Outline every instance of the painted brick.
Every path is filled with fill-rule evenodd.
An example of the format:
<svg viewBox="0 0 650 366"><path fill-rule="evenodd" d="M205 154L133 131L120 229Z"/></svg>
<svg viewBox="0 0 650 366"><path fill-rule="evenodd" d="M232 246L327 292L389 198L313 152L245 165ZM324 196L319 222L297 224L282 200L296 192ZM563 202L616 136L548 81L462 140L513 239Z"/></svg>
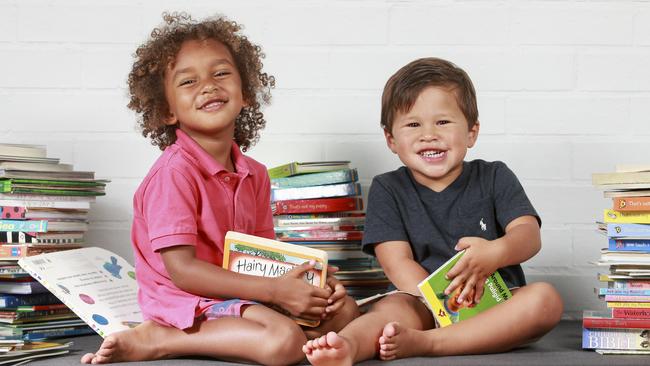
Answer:
<svg viewBox="0 0 650 366"><path fill-rule="evenodd" d="M78 50L70 47L62 47L54 49L47 47L32 47L24 49L14 49L0 48L0 57L3 69L12 71L4 72L0 80L0 87L21 88L71 88L80 87L81 79L79 75L80 63L80 55Z"/></svg>
<svg viewBox="0 0 650 366"><path fill-rule="evenodd" d="M0 42L12 42L16 40L16 32L18 16L17 15L17 9L14 4L8 3L0 4Z"/></svg>
<svg viewBox="0 0 650 366"><path fill-rule="evenodd" d="M523 268L526 270L542 267L570 267L572 263L573 252L571 242L571 231L568 227L554 226L543 224L541 232L542 246L541 250L532 258L522 264Z"/></svg>
<svg viewBox="0 0 650 366"><path fill-rule="evenodd" d="M82 83L85 88L116 88L127 89L127 84L128 74L131 70L132 65L134 61L133 54L136 48L131 46L115 46L111 47L88 47L83 50L81 57L82 68L81 71Z"/></svg>
<svg viewBox="0 0 650 366"><path fill-rule="evenodd" d="M634 28L634 43L638 45L646 46L650 45L650 6L645 4L641 5L637 5L639 9L635 17Z"/></svg>
<svg viewBox="0 0 650 366"><path fill-rule="evenodd" d="M130 221L118 222L95 222L91 224L86 236L86 240L87 246L96 246L105 248L114 252L132 264L134 263L134 258L130 235L130 228L131 222Z"/></svg>
<svg viewBox="0 0 650 366"><path fill-rule="evenodd" d="M578 57L577 82L577 88L590 91L650 91L650 71L647 67L650 62L650 50L642 48L640 49L624 49L612 51L592 52L583 54Z"/></svg>
<svg viewBox="0 0 650 366"><path fill-rule="evenodd" d="M150 145L149 140L137 135L137 133L126 133L107 136L88 137L75 143L74 148L75 166L80 170L95 170L97 177L118 178L135 178L140 179L145 176L161 152L156 146Z"/></svg>
<svg viewBox="0 0 650 366"><path fill-rule="evenodd" d="M362 139L358 138L353 141L332 141L326 145L326 155L327 160L351 160L358 169L360 179L370 181L375 176L398 168L403 165L396 155L391 152L386 145L385 140L381 137L382 135L378 133L376 137Z"/></svg>
<svg viewBox="0 0 650 366"><path fill-rule="evenodd" d="M613 120L618 125L629 122L629 98L611 97L559 96L521 97L509 98L506 103L507 130L512 133L525 134L551 134L555 135L570 134L583 135L610 134Z"/></svg>
<svg viewBox="0 0 650 366"><path fill-rule="evenodd" d="M276 88L281 89L326 89L330 88L330 68L329 51L325 50L314 50L297 47L291 48L275 47L277 48L269 47L267 53L267 59L264 63L264 68L266 72L272 74L276 79Z"/></svg>
<svg viewBox="0 0 650 366"><path fill-rule="evenodd" d="M106 185L106 196L97 197L96 202L92 204L89 216L89 222L113 221L120 222L131 222L133 215L132 203L133 201L133 195L141 182L141 178L127 179L121 179L113 179Z"/></svg>
<svg viewBox="0 0 650 366"><path fill-rule="evenodd" d="M583 186L572 186L557 184L543 183L530 183L523 180L522 184L528 196L542 220L544 225L590 224L601 219L603 209L607 204L611 204L611 200L604 199L601 193L587 184Z"/></svg>
<svg viewBox="0 0 650 366"><path fill-rule="evenodd" d="M288 136L283 134L275 135L263 132L260 140L247 154L270 168L276 166L288 163L294 161L315 161L324 160L323 149L323 138L319 136L309 137L304 137Z"/></svg>
<svg viewBox="0 0 650 366"><path fill-rule="evenodd" d="M516 7L512 15L513 22L511 31L515 42L521 44L577 45L630 45L632 40L634 19L634 9L626 4L618 5L611 3L586 2L586 3L548 2L544 3L525 3Z"/></svg>
<svg viewBox="0 0 650 366"><path fill-rule="evenodd" d="M391 9L390 30L390 40L392 44L505 44L509 42L508 26L510 19L509 10L500 3L494 3L488 7L477 4L455 4L451 6L426 6L422 4L401 4ZM461 24L458 19L462 19Z"/></svg>
<svg viewBox="0 0 650 366"><path fill-rule="evenodd" d="M641 135L650 135L650 97L632 97L631 102L631 118L632 124L631 128L627 128L623 131L619 131L619 133L630 133L636 136Z"/></svg>
<svg viewBox="0 0 650 366"><path fill-rule="evenodd" d="M573 265L575 266L587 268L593 270L595 269L604 272L608 271L608 267L597 267L592 263L600 259L600 248L607 248L607 237L597 232L595 223L585 227L574 228L573 233L573 249L576 254L573 259Z"/></svg>
<svg viewBox="0 0 650 366"><path fill-rule="evenodd" d="M584 179L591 185L591 173L597 173L614 172L617 164L648 164L648 145L647 138L642 137L618 136L612 136L592 141L578 142L574 143L573 164L573 175L574 179Z"/></svg>

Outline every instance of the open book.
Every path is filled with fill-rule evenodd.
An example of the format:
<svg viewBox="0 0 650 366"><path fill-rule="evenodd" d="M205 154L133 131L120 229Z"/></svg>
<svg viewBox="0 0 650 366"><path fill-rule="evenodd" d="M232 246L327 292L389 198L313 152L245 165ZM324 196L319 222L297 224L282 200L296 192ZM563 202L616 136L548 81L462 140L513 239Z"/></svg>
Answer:
<svg viewBox="0 0 650 366"><path fill-rule="evenodd" d="M94 247L77 249L44 254L23 258L18 261L19 265L40 282L100 335L104 337L113 333L131 328L144 321L137 300L137 287L134 268L121 257L105 249Z"/></svg>

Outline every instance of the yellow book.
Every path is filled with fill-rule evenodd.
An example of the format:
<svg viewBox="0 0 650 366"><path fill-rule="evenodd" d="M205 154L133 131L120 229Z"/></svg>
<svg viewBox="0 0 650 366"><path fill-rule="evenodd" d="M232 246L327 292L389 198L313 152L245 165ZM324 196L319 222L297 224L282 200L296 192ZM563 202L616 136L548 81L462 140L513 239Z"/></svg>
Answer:
<svg viewBox="0 0 650 366"><path fill-rule="evenodd" d="M290 271L295 267L312 260L316 262L315 269L305 273L304 279L307 283L324 289L326 282L328 257L325 251L300 245L291 244L260 237L230 231L225 235L223 268L239 273L257 276L270 277L279 277ZM319 325L320 321L295 318L296 322L303 325L314 327Z"/></svg>
<svg viewBox="0 0 650 366"><path fill-rule="evenodd" d="M607 302L607 307L610 308L650 308L650 303L644 302Z"/></svg>
<svg viewBox="0 0 650 366"><path fill-rule="evenodd" d="M629 223L646 224L650 224L650 211L627 212L623 212L610 209L604 209L604 222L609 223Z"/></svg>

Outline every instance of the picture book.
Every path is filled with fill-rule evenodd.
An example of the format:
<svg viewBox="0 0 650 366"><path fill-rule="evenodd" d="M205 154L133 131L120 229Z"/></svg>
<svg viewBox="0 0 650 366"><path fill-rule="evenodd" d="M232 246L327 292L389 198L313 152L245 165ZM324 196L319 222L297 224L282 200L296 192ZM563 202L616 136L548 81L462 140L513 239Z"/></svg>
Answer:
<svg viewBox="0 0 650 366"><path fill-rule="evenodd" d="M613 209L620 211L650 211L650 196L642 196L640 197L619 197L613 198Z"/></svg>
<svg viewBox="0 0 650 366"><path fill-rule="evenodd" d="M444 291L451 282L451 280L446 279L445 275L458 261L464 253L464 251L460 251L421 282L418 284L418 288L439 325L444 327L463 320L470 318L487 309L509 299L512 295L498 272L496 272L486 279L483 295L478 304L474 303L469 305L465 302L461 303L456 302L463 286L459 286L455 291L448 295L444 295Z"/></svg>
<svg viewBox="0 0 650 366"><path fill-rule="evenodd" d="M633 239L628 238L624 239L616 238L610 238L608 241L608 250L613 251L635 251L646 252L650 253L650 238L644 239Z"/></svg>
<svg viewBox="0 0 650 366"><path fill-rule="evenodd" d="M650 330L646 329L612 329L590 328L583 328L582 349L611 349L634 350L645 350L650 349Z"/></svg>
<svg viewBox="0 0 650 366"><path fill-rule="evenodd" d="M596 173L592 174L592 184L597 185L620 184L650 183L650 171L643 172L623 172L601 173Z"/></svg>
<svg viewBox="0 0 650 366"><path fill-rule="evenodd" d="M312 260L316 262L316 266L314 270L306 272L303 280L312 285L323 288L326 283L328 256L325 251L297 245L285 243L270 239L230 231L226 234L224 246L223 268L234 272L257 276L276 277L281 276L290 271L295 267ZM320 322L304 319L295 319L300 324L315 327Z"/></svg>
<svg viewBox="0 0 650 366"><path fill-rule="evenodd" d="M350 182L354 182L358 180L358 174L356 169L340 169L342 170L337 170L318 173L305 174L281 178L276 178L271 180L271 187L275 189L278 188L293 188L326 185Z"/></svg>
<svg viewBox="0 0 650 366"><path fill-rule="evenodd" d="M328 185L303 187L290 188L272 189L271 196L271 201L309 199L349 196L357 196L361 194L361 187L359 183L350 182L344 183Z"/></svg>
<svg viewBox="0 0 650 366"><path fill-rule="evenodd" d="M605 190L603 194L605 198L628 197L635 197L650 196L650 190L646 189L637 189L635 190L613 190L609 191Z"/></svg>
<svg viewBox="0 0 650 366"><path fill-rule="evenodd" d="M133 267L121 257L105 249L94 247L90 247L60 252L48 253L20 259L17 263L56 296L102 337L123 330L133 327L143 321L142 315L137 300L137 284Z"/></svg>
<svg viewBox="0 0 650 366"><path fill-rule="evenodd" d="M324 172L329 171L345 169L349 168L350 161L319 161L315 162L292 162L268 169L269 177L272 179L287 177L300 174Z"/></svg>
<svg viewBox="0 0 650 366"><path fill-rule="evenodd" d="M620 224L610 223L606 225L607 236L616 238L619 237L646 237L650 238L650 225L646 224L637 224L633 223L625 224Z"/></svg>
<svg viewBox="0 0 650 366"><path fill-rule="evenodd" d="M361 197L340 197L338 198L328 198L297 200L289 200L272 202L271 207L274 215L298 213L321 213L328 212L351 211L363 210L363 202Z"/></svg>
<svg viewBox="0 0 650 366"><path fill-rule="evenodd" d="M640 212L623 212L609 209L605 209L603 214L603 218L604 222L609 223L627 223L646 224L650 224L650 211Z"/></svg>
<svg viewBox="0 0 650 366"><path fill-rule="evenodd" d="M583 328L622 328L645 329L650 329L650 319L621 319L612 317L611 311L583 311Z"/></svg>
<svg viewBox="0 0 650 366"><path fill-rule="evenodd" d="M650 309L638 308L612 308L612 316L615 318L622 318L643 319L650 319Z"/></svg>

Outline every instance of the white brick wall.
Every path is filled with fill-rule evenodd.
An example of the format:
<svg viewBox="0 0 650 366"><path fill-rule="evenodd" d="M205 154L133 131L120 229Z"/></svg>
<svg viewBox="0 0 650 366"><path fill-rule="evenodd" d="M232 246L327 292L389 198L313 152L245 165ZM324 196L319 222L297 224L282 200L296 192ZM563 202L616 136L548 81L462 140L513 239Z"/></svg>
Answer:
<svg viewBox="0 0 650 366"><path fill-rule="evenodd" d="M51 155L112 180L106 197L98 199L92 217L91 242L131 257L129 239L132 193L159 152L135 130L135 116L126 109L126 76L131 66L133 50L160 20L162 10L186 10L199 18L219 11L244 24L246 34L266 50L266 70L278 78L272 106L267 110L268 126L251 155L270 166L291 160L352 159L366 188L373 176L399 166L399 160L387 150L378 124L381 90L387 78L402 65L418 57L436 56L450 59L468 71L475 83L479 97L481 133L477 146L470 151L470 158L506 161L518 175L543 218L543 251L524 266L532 279L554 282L565 298L567 315L576 317L583 308L599 306L592 291L598 269L590 265L605 240L594 234L592 224L608 201L590 186L590 173L611 171L616 163L647 163L650 125L650 1L613 0L595 1L467 1L459 0L421 1L364 0L342 1L228 1L134 0L0 0L0 140L47 144Z"/></svg>

